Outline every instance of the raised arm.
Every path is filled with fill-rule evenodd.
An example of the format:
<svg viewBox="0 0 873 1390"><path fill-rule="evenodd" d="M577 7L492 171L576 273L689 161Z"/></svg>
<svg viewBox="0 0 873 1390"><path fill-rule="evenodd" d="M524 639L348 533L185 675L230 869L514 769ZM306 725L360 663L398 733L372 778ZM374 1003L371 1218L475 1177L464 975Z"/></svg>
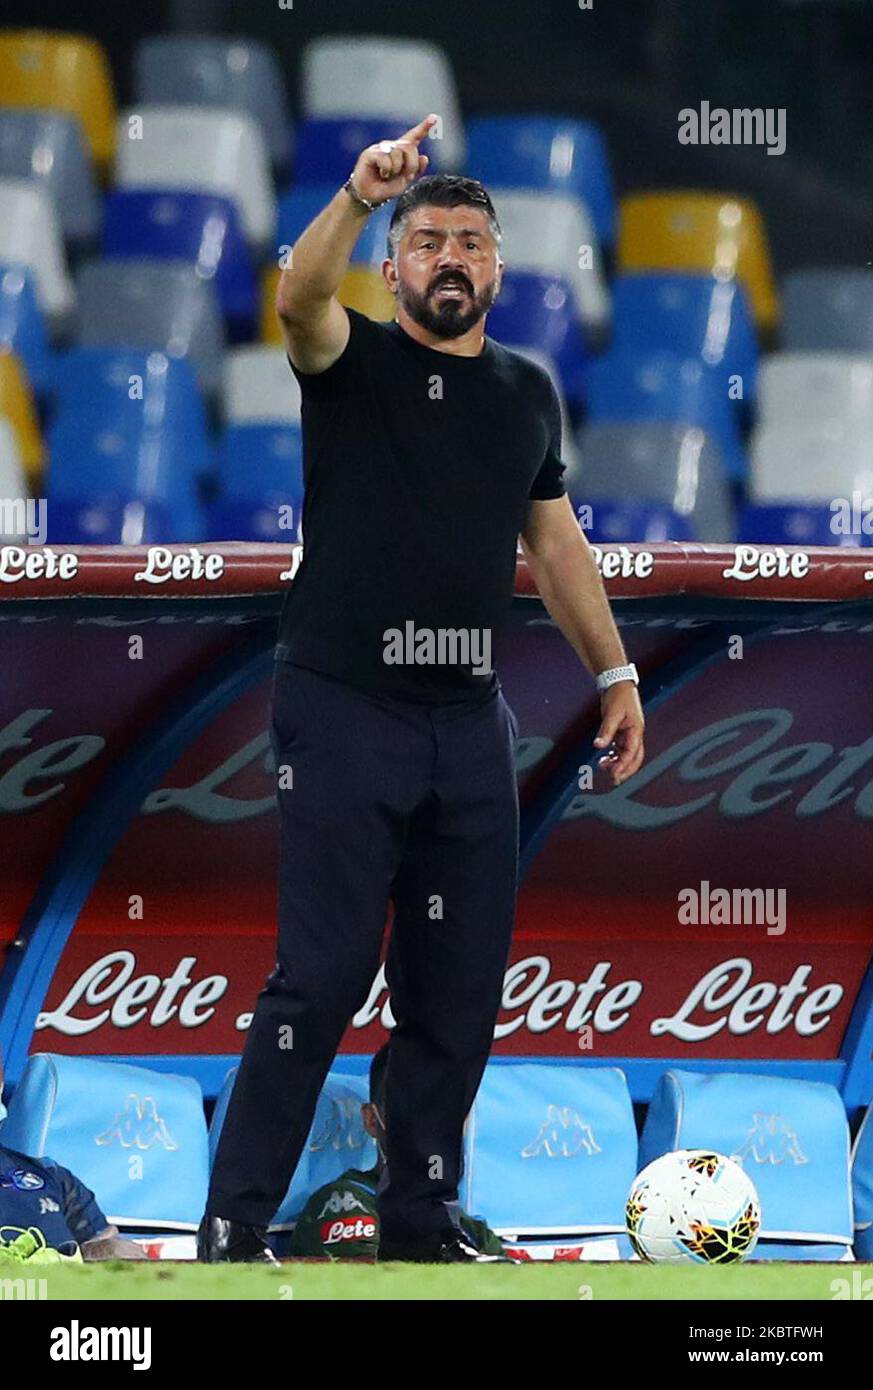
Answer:
<svg viewBox="0 0 873 1390"><path fill-rule="evenodd" d="M335 295L348 268L350 256L368 214L367 208L343 188L310 224L293 247L287 268L282 272L275 302L288 355L299 371L317 374L327 369L344 351L350 332L348 316ZM428 166L428 157L419 153L419 145L438 118L431 114L397 140L380 142L364 149L357 161L350 179L359 198L377 205L401 195Z"/></svg>

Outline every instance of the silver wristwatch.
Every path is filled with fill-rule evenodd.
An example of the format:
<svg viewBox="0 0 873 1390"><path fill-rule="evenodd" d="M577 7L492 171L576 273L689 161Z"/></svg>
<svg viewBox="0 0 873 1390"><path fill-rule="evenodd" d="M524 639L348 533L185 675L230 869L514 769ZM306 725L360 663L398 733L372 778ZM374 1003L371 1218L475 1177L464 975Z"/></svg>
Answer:
<svg viewBox="0 0 873 1390"><path fill-rule="evenodd" d="M595 678L598 691L603 692L616 683L629 680L638 686L639 680L636 666L633 663L604 670Z"/></svg>

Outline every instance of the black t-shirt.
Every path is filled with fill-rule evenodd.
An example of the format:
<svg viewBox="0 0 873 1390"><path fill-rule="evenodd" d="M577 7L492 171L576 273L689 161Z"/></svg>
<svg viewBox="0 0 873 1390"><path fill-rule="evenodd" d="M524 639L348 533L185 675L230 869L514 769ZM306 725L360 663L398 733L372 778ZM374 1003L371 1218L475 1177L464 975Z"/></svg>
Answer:
<svg viewBox="0 0 873 1390"><path fill-rule="evenodd" d="M396 323L377 323L350 309L350 341L338 361L319 375L294 371L301 387L305 497L302 516L303 560L282 609L276 657L338 678L369 691L433 704L469 700L496 686L489 666L490 644L508 614L514 583L518 535L524 525L530 500L563 496L560 409L554 386L544 369L488 338L478 357L460 357L419 344Z"/></svg>

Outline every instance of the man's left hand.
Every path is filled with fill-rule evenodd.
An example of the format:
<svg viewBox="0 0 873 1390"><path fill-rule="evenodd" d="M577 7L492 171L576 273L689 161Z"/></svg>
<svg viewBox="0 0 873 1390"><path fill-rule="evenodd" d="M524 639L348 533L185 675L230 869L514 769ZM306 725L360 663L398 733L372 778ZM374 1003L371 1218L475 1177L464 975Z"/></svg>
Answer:
<svg viewBox="0 0 873 1390"><path fill-rule="evenodd" d="M642 764L644 757L643 737L645 720L637 689L632 681L618 681L601 694L601 724L594 742L594 747L610 749L599 761L599 766L609 772L616 787L635 773Z"/></svg>

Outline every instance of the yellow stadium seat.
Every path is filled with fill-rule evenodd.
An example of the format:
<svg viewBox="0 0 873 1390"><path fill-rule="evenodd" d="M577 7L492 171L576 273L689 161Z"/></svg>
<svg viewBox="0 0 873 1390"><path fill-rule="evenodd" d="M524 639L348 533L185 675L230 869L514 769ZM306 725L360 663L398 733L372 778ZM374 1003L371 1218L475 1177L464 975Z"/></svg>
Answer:
<svg viewBox="0 0 873 1390"><path fill-rule="evenodd" d="M40 431L33 395L28 378L17 357L13 353L0 353L0 416L8 421L16 437L22 464L31 488L40 481L44 459L44 446Z"/></svg>
<svg viewBox="0 0 873 1390"><path fill-rule="evenodd" d="M46 108L78 117L95 159L105 166L114 155L116 107L110 68L102 46L86 36L35 30L10 30L0 30L0 106Z"/></svg>
<svg viewBox="0 0 873 1390"><path fill-rule="evenodd" d="M338 294L341 303L362 313L375 321L389 321L394 318L395 300L385 285L381 275L365 268L354 267L349 270L341 283ZM275 297L281 271L277 268L270 268L264 272L262 279L260 333L262 342L271 345L281 345L282 339L275 307Z"/></svg>
<svg viewBox="0 0 873 1390"><path fill-rule="evenodd" d="M691 192L631 194L622 199L617 260L620 272L661 271L709 273L723 281L737 276L747 292L753 317L762 329L772 329L777 322L779 309L765 230L758 210L750 201L728 195Z"/></svg>

